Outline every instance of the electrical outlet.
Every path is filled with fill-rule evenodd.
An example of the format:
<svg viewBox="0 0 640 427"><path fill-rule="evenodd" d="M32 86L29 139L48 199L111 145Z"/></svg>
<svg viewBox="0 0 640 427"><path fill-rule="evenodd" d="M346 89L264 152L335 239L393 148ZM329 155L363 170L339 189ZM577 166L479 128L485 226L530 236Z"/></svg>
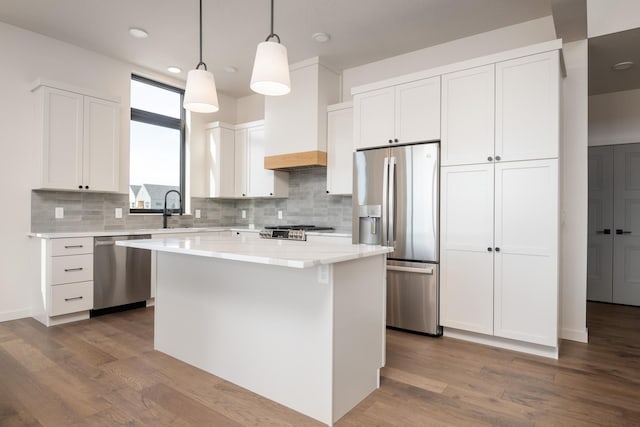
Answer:
<svg viewBox="0 0 640 427"><path fill-rule="evenodd" d="M277 215L278 219L283 219L283 212L282 210L278 210Z"/></svg>
<svg viewBox="0 0 640 427"><path fill-rule="evenodd" d="M63 219L64 217L64 208L62 207L56 207L55 210L55 219Z"/></svg>
<svg viewBox="0 0 640 427"><path fill-rule="evenodd" d="M121 219L122 217L122 208L115 208L115 218L117 219Z"/></svg>
<svg viewBox="0 0 640 427"><path fill-rule="evenodd" d="M241 215L242 219L246 219L246 210L242 209L244 210L241 210Z"/></svg>
<svg viewBox="0 0 640 427"><path fill-rule="evenodd" d="M195 217L196 219L200 219L201 217L201 210L199 209L195 209Z"/></svg>

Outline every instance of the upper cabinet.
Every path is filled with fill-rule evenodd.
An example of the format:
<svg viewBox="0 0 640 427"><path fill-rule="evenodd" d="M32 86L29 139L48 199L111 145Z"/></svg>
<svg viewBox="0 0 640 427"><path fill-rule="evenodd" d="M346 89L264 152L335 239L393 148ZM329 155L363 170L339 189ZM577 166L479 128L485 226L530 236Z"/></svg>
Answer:
<svg viewBox="0 0 640 427"><path fill-rule="evenodd" d="M327 194L334 195L352 195L353 161L353 114L352 103L348 102L329 106L327 114L328 119L327 130Z"/></svg>
<svg viewBox="0 0 640 427"><path fill-rule="evenodd" d="M339 100L340 75L322 64L317 57L290 66L291 92L285 96L265 97L265 136L266 140L264 166L268 169L283 169L304 166L326 166L327 116L327 106L335 103Z"/></svg>
<svg viewBox="0 0 640 427"><path fill-rule="evenodd" d="M494 155L495 81L495 65L489 65L442 75L442 116L441 165L445 166L466 164L483 163L493 160Z"/></svg>
<svg viewBox="0 0 640 427"><path fill-rule="evenodd" d="M496 91L495 156L499 156L502 161L544 159L558 157L559 143L559 124L560 80L559 51L556 50L496 63Z"/></svg>
<svg viewBox="0 0 640 427"><path fill-rule="evenodd" d="M257 121L237 125L232 125L220 122L215 122L206 126L206 155L205 172L206 180L205 187L206 197L224 198L247 197L288 197L288 173L279 171L268 170L264 168L265 138L264 121Z"/></svg>
<svg viewBox="0 0 640 427"><path fill-rule="evenodd" d="M39 157L39 173L35 184L36 188L115 192L119 190L119 104L115 100L99 98L82 93L78 90L70 90L58 88L53 85L40 82L33 89L38 98L39 112L38 124L41 141Z"/></svg>
<svg viewBox="0 0 640 427"><path fill-rule="evenodd" d="M354 149L373 147L391 144L397 144L436 140L440 139L440 76L356 94L353 99L354 111Z"/></svg>

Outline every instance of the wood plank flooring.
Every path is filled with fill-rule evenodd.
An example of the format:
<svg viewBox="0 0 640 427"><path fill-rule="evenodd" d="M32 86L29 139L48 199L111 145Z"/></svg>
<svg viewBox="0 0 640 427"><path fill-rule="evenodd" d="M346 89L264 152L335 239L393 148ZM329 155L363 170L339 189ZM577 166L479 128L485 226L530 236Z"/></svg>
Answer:
<svg viewBox="0 0 640 427"><path fill-rule="evenodd" d="M462 426L467 425L534 426L640 426L640 308L593 303L588 303L589 345L563 341L559 361L443 338L435 339L391 330L387 330L387 366L383 369L381 387L337 423L337 427L386 426ZM153 309L139 309L46 329L32 318L0 323L0 426L112 426L116 425L187 426L318 426L322 424L227 382L153 350Z"/></svg>

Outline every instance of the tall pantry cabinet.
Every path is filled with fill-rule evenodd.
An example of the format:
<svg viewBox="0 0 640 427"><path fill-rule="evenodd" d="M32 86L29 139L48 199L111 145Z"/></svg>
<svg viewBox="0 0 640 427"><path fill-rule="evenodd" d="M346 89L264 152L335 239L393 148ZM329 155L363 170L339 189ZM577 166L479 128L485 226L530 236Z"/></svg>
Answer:
<svg viewBox="0 0 640 427"><path fill-rule="evenodd" d="M448 74L442 75L441 264L441 323L452 332L459 331L488 335L556 348L558 336L558 211L559 93L560 75L559 52L554 50Z"/></svg>

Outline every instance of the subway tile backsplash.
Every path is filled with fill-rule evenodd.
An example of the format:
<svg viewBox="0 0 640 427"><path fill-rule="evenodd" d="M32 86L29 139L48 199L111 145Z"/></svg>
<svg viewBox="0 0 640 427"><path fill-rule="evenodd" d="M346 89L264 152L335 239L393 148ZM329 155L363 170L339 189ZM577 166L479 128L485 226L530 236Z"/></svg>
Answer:
<svg viewBox="0 0 640 427"><path fill-rule="evenodd" d="M218 199L191 197L191 213L200 208L201 218L196 219L194 215L172 216L169 220L169 227L208 227L252 224L259 228L265 225L282 224L309 224L335 227L337 231L351 232L351 196L335 196L326 194L326 168L317 167L290 171L289 188L289 199ZM129 198L126 194L99 193L39 190L33 190L31 197L31 232L108 231L162 228L162 215L154 215L128 214ZM64 207L64 219L55 219L55 207ZM115 218L115 210L118 206L123 209L122 219ZM282 211L283 219L278 219L278 211ZM246 210L246 218L242 218L242 210Z"/></svg>

